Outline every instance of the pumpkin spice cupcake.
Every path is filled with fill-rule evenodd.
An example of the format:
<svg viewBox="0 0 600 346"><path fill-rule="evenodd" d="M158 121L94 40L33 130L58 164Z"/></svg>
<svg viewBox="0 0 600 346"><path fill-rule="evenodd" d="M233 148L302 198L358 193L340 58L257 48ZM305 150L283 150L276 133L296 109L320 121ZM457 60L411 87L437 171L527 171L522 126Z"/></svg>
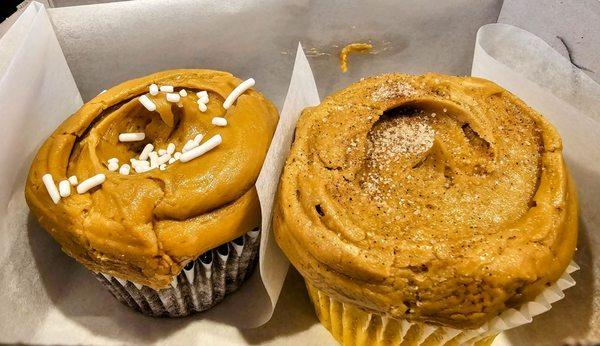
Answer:
<svg viewBox="0 0 600 346"><path fill-rule="evenodd" d="M575 284L568 273L577 269L570 264L577 240L577 201L574 186L562 156L562 144L558 133L543 117L506 90L484 79L430 74L419 76L388 74L362 80L328 97L318 106L306 109L298 122L294 141L281 178L274 214L274 230L278 244L303 276L318 316L324 326L344 345L456 345L466 343L489 344L500 331L531 321L531 317L549 309L549 305L562 297L562 290Z"/></svg>
<svg viewBox="0 0 600 346"><path fill-rule="evenodd" d="M239 287L251 273L257 260L260 235L260 208L257 192L254 186L278 119L278 114L273 104L252 88L255 80L242 81L228 73L209 70L170 70L125 82L101 93L60 125L41 147L32 164L25 189L27 203L40 223L62 247L63 251L90 269L115 297L129 306L152 316L183 316L210 308Z"/></svg>

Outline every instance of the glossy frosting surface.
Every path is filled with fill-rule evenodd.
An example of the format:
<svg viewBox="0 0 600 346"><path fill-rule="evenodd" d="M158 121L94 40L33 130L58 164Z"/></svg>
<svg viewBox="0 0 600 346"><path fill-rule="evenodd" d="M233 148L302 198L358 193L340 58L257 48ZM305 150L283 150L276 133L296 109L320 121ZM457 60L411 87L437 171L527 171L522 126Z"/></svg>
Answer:
<svg viewBox="0 0 600 346"><path fill-rule="evenodd" d="M170 70L122 83L95 97L62 124L41 147L31 167L25 191L28 203L42 225L62 246L63 250L93 270L106 273L156 288L165 287L186 262L207 250L233 239L258 226L260 221L260 208L254 184L260 170L278 119L276 108L257 91L251 89L242 94L228 111L222 107L223 100L242 81L228 73L209 70ZM146 143L152 143L156 149L167 147L168 143L174 143L178 151L198 134L205 136L202 142L217 134L222 136L222 144L198 158L188 162L177 161L163 170L155 169L148 172L124 175L107 170L106 161L116 156L121 164L138 157ZM56 183L74 174L80 181L99 173L106 174L106 182L84 194L77 194L73 187L71 196L64 198L56 205L51 201L40 178L46 173L51 173ZM154 96L147 93L151 83L175 86L175 93L184 88L189 94L176 103L168 102L163 92ZM145 140L138 142L119 142L118 135L125 132L145 132ZM199 110L196 91L208 90L209 98L206 113ZM137 99L145 94L157 105L156 111L148 111ZM226 127L217 127L210 122L215 116L224 117L229 121Z"/></svg>
<svg viewBox="0 0 600 346"><path fill-rule="evenodd" d="M576 244L577 230L577 204L574 189L562 156L562 143L556 130L537 113L503 88L483 79L429 74L421 76L390 74L365 79L326 98L319 106L305 110L297 126L295 139L282 176L274 218L276 237L283 250L309 283L335 298L371 311L399 318L463 328L477 327L502 311L534 297L548 284L557 280L569 263Z"/></svg>

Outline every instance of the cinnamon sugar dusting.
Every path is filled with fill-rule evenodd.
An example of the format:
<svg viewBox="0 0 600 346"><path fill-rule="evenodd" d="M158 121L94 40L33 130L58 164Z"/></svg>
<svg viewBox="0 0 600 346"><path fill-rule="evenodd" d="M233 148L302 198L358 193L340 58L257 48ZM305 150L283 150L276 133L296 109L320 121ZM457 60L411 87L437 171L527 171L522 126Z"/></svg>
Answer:
<svg viewBox="0 0 600 346"><path fill-rule="evenodd" d="M415 95L416 91L410 84L402 83L397 83L392 85L384 84L379 87L376 91L372 93L371 98L374 101L383 101L394 98L401 97L410 97Z"/></svg>
<svg viewBox="0 0 600 346"><path fill-rule="evenodd" d="M393 180L387 177L383 177L377 173L373 172L369 172L366 176L366 180L362 181L361 186L369 197L373 198L376 203L384 203L388 199L392 197L391 191L397 187ZM391 211L392 209L388 207Z"/></svg>
<svg viewBox="0 0 600 346"><path fill-rule="evenodd" d="M378 204L392 197L392 192L396 187L395 181L391 178L389 172L391 163L406 160L408 156L420 156L425 153L432 147L435 135L434 129L422 117L396 117L384 120L375 125L368 137L367 150L367 155L370 159L367 164L372 170L366 174L362 186L366 193L372 197Z"/></svg>
<svg viewBox="0 0 600 346"><path fill-rule="evenodd" d="M393 161L399 159L401 155L417 155L427 151L432 147L435 135L435 130L421 118L417 117L396 117L387 121L381 122L376 130L372 132L369 139L370 143L368 154L376 167L383 168Z"/></svg>

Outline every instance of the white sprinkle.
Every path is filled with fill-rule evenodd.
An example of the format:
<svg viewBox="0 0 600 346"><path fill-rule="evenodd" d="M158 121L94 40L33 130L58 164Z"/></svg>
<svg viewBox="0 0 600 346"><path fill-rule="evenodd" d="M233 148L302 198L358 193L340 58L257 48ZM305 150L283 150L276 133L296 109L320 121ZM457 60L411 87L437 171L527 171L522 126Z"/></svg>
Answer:
<svg viewBox="0 0 600 346"><path fill-rule="evenodd" d="M100 95L106 92L108 90L105 89L101 91L98 95Z"/></svg>
<svg viewBox="0 0 600 346"><path fill-rule="evenodd" d="M119 134L119 141L122 142L128 142L141 141L145 139L145 133L123 133Z"/></svg>
<svg viewBox="0 0 600 346"><path fill-rule="evenodd" d="M107 162L109 163L114 162L118 163L119 162L118 158L113 157L113 158L108 159Z"/></svg>
<svg viewBox="0 0 600 346"><path fill-rule="evenodd" d="M174 160L179 160L181 156L181 152L175 152L173 155L173 157L176 159Z"/></svg>
<svg viewBox="0 0 600 346"><path fill-rule="evenodd" d="M166 152L166 150L164 149L159 149L157 153L158 153L159 156L161 156L165 154Z"/></svg>
<svg viewBox="0 0 600 346"><path fill-rule="evenodd" d="M194 137L193 141L198 145L199 145L203 138L203 135L202 134L198 134Z"/></svg>
<svg viewBox="0 0 600 346"><path fill-rule="evenodd" d="M70 184L74 186L78 184L78 180L76 176L74 174L72 177L71 175L68 179L70 183Z"/></svg>
<svg viewBox="0 0 600 346"><path fill-rule="evenodd" d="M189 140L184 146L182 150L183 154L184 153L200 145L193 140Z"/></svg>
<svg viewBox="0 0 600 346"><path fill-rule="evenodd" d="M155 84L151 84L149 87L149 93L154 96L158 94L159 90L158 86Z"/></svg>
<svg viewBox="0 0 600 346"><path fill-rule="evenodd" d="M172 154L175 152L176 148L175 144L171 143L169 143L166 150L167 153Z"/></svg>
<svg viewBox="0 0 600 346"><path fill-rule="evenodd" d="M166 170L166 164L162 163L164 164L160 164L159 169L162 171Z"/></svg>
<svg viewBox="0 0 600 346"><path fill-rule="evenodd" d="M215 117L213 118L212 119L212 124L216 126L226 126L228 122L227 121L225 118L221 117Z"/></svg>
<svg viewBox="0 0 600 346"><path fill-rule="evenodd" d="M218 134L217 134L206 141L199 146L187 152L182 154L180 158L181 162L187 162L196 158L202 155L220 145L222 141L222 137Z"/></svg>
<svg viewBox="0 0 600 346"><path fill-rule="evenodd" d="M118 163L113 161L114 162L109 162L107 166L108 170L113 172L118 170L119 169L119 165Z"/></svg>
<svg viewBox="0 0 600 346"><path fill-rule="evenodd" d="M147 160L148 158L149 153L154 149L154 146L150 143L148 143L144 148L140 154L139 157L140 160Z"/></svg>
<svg viewBox="0 0 600 346"><path fill-rule="evenodd" d="M134 168L139 167L145 167L149 168L150 166L150 162L143 160L138 160L132 159L130 160L132 164L132 165Z"/></svg>
<svg viewBox="0 0 600 346"><path fill-rule="evenodd" d="M59 193L61 197L67 197L70 195L71 191L71 186L68 180L61 180L58 186Z"/></svg>
<svg viewBox="0 0 600 346"><path fill-rule="evenodd" d="M181 89L179 92L179 95L182 97L186 97L187 95L187 91L185 89Z"/></svg>
<svg viewBox="0 0 600 346"><path fill-rule="evenodd" d="M174 90L173 86L167 85L163 86L160 86L160 91L165 92L172 93Z"/></svg>
<svg viewBox="0 0 600 346"><path fill-rule="evenodd" d="M179 94L175 93L167 93L166 96L167 101L172 102L179 102L181 97Z"/></svg>
<svg viewBox="0 0 600 346"><path fill-rule="evenodd" d="M199 98L197 99L201 99L205 98L208 99L208 92L206 91L199 91L201 92L197 92L196 95Z"/></svg>
<svg viewBox="0 0 600 346"><path fill-rule="evenodd" d="M172 164L177 161L177 160L173 157L169 159L168 164Z"/></svg>
<svg viewBox="0 0 600 346"><path fill-rule="evenodd" d="M119 172L120 174L125 175L129 175L131 168L129 164L124 164L120 167Z"/></svg>
<svg viewBox="0 0 600 346"><path fill-rule="evenodd" d="M151 168L155 168L158 167L158 154L154 151L153 151L149 153L150 165Z"/></svg>
<svg viewBox="0 0 600 346"><path fill-rule="evenodd" d="M48 174L43 175L42 180L48 192L48 193L55 204L57 204L60 200L60 195L58 190L53 180L53 179L52 175L48 173Z"/></svg>
<svg viewBox="0 0 600 346"><path fill-rule="evenodd" d="M134 166L134 170L138 173L143 173L151 170L153 168L148 167L138 166Z"/></svg>
<svg viewBox="0 0 600 346"><path fill-rule="evenodd" d="M168 162L171 157L171 154L166 153L166 154L159 156L157 160L158 165L160 166L160 165L165 163Z"/></svg>
<svg viewBox="0 0 600 346"><path fill-rule="evenodd" d="M101 184L105 181L106 177L104 174L98 174L81 182L77 187L77 191L80 195L81 194L85 193L91 189Z"/></svg>
<svg viewBox="0 0 600 346"><path fill-rule="evenodd" d="M207 108L206 104L202 103L199 103L198 106L199 106L199 110L202 112L204 112L208 109Z"/></svg>
<svg viewBox="0 0 600 346"><path fill-rule="evenodd" d="M138 99L141 104L148 110L151 111L155 111L156 109L156 105L147 95L143 95L138 98Z"/></svg>
<svg viewBox="0 0 600 346"><path fill-rule="evenodd" d="M255 85L255 81L253 78L249 78L236 87L227 97L223 104L223 108L228 109L236 100L240 95L250 88Z"/></svg>
<svg viewBox="0 0 600 346"><path fill-rule="evenodd" d="M208 95L204 95L206 96L203 96L197 100L197 103L207 104L209 102L209 98Z"/></svg>

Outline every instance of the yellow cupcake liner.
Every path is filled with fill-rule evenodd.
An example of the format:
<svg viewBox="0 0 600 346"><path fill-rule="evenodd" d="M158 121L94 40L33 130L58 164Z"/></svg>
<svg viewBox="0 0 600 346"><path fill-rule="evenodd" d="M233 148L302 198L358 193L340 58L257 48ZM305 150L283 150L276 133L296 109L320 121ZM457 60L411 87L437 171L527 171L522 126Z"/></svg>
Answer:
<svg viewBox="0 0 600 346"><path fill-rule="evenodd" d="M478 346L491 345L495 337L503 331L531 322L533 317L549 310L552 303L564 298L563 290L575 286L575 281L569 274L579 269L576 263L572 262L558 281L538 295L535 300L523 304L517 309L508 309L479 328L472 330L464 330L413 322L391 318L381 314L368 312L354 305L338 301L306 282L307 289L319 320L338 342L345 346L363 345L438 346L471 345Z"/></svg>

